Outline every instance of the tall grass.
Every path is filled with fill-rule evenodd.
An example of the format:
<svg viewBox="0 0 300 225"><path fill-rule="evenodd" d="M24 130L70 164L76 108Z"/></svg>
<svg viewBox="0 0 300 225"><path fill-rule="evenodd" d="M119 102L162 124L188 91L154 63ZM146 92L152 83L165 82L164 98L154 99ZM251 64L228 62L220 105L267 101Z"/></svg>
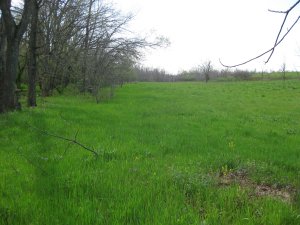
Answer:
<svg viewBox="0 0 300 225"><path fill-rule="evenodd" d="M95 104L93 97L64 95L39 100L39 108L0 115L0 224L300 224L300 149L299 145L300 137L300 82L287 80L284 84L280 81L209 83L133 83L118 89L115 98L100 104ZM227 185L222 185L219 178L223 174L233 173L244 170L252 184L264 185L281 190L290 190L291 200L286 201L272 194L260 196L256 194L253 185L242 185L238 182L231 182ZM40 133L36 128L74 139L77 132L76 140L96 150L99 154L98 158L78 146Z"/></svg>

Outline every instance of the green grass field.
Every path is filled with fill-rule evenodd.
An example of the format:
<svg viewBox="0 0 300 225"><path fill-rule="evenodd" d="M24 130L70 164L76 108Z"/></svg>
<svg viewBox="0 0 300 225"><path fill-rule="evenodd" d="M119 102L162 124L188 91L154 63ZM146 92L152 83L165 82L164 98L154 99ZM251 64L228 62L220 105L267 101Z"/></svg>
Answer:
<svg viewBox="0 0 300 225"><path fill-rule="evenodd" d="M91 96L76 96L68 95L39 99L39 107L0 116L0 224L63 224L159 224L163 225L182 224L242 224L300 224L300 80L283 81L189 83L133 83L117 89L116 98L97 105ZM41 133L36 128L55 134L70 138L74 138L81 143L93 148L100 154L97 158L92 154L79 146Z"/></svg>

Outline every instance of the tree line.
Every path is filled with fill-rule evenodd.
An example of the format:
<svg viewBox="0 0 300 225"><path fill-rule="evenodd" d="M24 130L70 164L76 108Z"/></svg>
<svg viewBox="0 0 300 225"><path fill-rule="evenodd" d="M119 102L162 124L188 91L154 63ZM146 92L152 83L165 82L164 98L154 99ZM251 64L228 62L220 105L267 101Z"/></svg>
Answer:
<svg viewBox="0 0 300 225"><path fill-rule="evenodd" d="M239 80L251 80L256 73L258 72L254 71L248 71L235 69L235 70L228 69L228 68L220 70L214 69L211 61L206 61L198 66L189 70L182 71L175 75L167 72L163 70L155 68L148 68L140 66L135 66L132 73L131 79L132 81L149 82L170 82L193 81L202 81L207 83L210 80L232 80L230 79Z"/></svg>
<svg viewBox="0 0 300 225"><path fill-rule="evenodd" d="M266 71L262 70L260 71L254 70L250 71L248 70L232 69L228 68L219 70L213 68L212 64L208 62L204 63L201 65L186 71L182 71L175 75L167 72L163 70L155 68L150 68L139 66L134 66L131 72L130 81L147 82L182 82L189 81L194 82L194 81L198 82L219 81L247 81L270 80L282 80L284 81L288 79L300 79L300 73L297 71L286 71L286 63L283 63L280 69L276 71Z"/></svg>
<svg viewBox="0 0 300 225"><path fill-rule="evenodd" d="M55 91L62 92L69 84L73 84L81 92L91 92L99 102L99 92L105 87L109 87L113 90L115 86L121 84L129 79L131 69L134 64L141 56L141 49L148 47L155 47L162 46L167 43L166 39L159 37L151 41L144 37L134 34L127 29L128 25L133 18L132 14L124 14L118 10L111 4L101 0L24 0L20 7L12 6L12 0L0 0L0 7L1 12L0 19L0 112L12 111L21 108L19 97L21 89L21 82L26 83L27 105L33 107L37 105L36 100L37 87L42 96L49 96Z"/></svg>

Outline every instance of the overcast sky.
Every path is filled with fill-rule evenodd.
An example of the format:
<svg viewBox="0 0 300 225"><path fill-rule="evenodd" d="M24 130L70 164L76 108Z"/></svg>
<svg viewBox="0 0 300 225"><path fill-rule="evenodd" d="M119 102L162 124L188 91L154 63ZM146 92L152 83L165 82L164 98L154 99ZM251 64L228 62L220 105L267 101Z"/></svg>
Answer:
<svg viewBox="0 0 300 225"><path fill-rule="evenodd" d="M146 34L154 31L158 35L162 35L168 37L171 43L170 47L163 49L153 50L145 52L145 56L142 62L145 66L161 68L171 73L176 73L182 70L187 70L200 64L207 60L211 60L216 68L222 68L219 63L219 59L228 65L239 63L252 57L270 48L274 42L284 16L283 14L271 13L267 9L280 10L286 10L297 1L295 0L187 0L183 1L175 0L111 0L120 9L125 12L133 12L136 16L134 20L131 24L130 29L141 34ZM274 55L269 63L265 65L266 56L244 66L238 69L279 70L284 62L288 70L300 70L300 22L287 38L276 50ZM290 27L296 17L300 15L300 6L290 16L284 31Z"/></svg>
<svg viewBox="0 0 300 225"><path fill-rule="evenodd" d="M283 11L289 9L297 0L183 0L108 0L125 13L132 13L136 15L129 28L133 31L142 35L153 34L166 36L172 44L166 49L146 50L141 64L145 66L163 69L168 72L175 74L183 70L188 70L199 65L206 61L211 60L215 68L220 69L224 68L219 63L220 58L224 64L233 65L242 62L259 54L272 47L285 14L271 13L268 9ZM300 21L287 37L283 43L278 46L272 58L268 64L263 63L267 60L268 55L244 66L237 67L239 69L246 69L251 70L255 69L259 71L279 70L285 62L287 70L300 70ZM289 16L283 31L286 31L300 14L300 6L297 6ZM21 0L12 0L16 2Z"/></svg>

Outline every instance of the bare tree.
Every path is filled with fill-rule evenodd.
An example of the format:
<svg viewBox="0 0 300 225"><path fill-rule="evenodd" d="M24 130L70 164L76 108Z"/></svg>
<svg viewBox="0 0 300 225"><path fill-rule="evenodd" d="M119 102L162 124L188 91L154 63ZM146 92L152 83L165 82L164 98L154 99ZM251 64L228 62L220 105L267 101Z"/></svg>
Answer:
<svg viewBox="0 0 300 225"><path fill-rule="evenodd" d="M118 11L109 5L95 5L91 12L89 8L89 15L91 27L89 30L88 50L84 49L82 54L83 58L83 65L87 74L85 77L85 85L88 85L90 92L96 97L96 101L99 102L99 93L103 87L110 87L110 96L113 96L113 91L115 87L124 77L120 71L126 71L141 57L140 50L147 47L155 47L167 45L167 40L163 39L159 39L149 42L146 38L133 36L132 33L127 30L127 26L133 18L132 14L123 15ZM85 31L85 42L87 37ZM84 42L84 47L88 46Z"/></svg>
<svg viewBox="0 0 300 225"><path fill-rule="evenodd" d="M67 85L69 81L69 77L72 72L72 67L75 67L74 62L78 53L76 53L76 49L80 41L82 36L77 34L83 29L79 21L84 19L81 17L82 1L78 0L77 1L51 0L53 1L46 0L40 10L40 15L39 19L40 23L40 33L38 38L39 46L39 60L40 64L39 71L39 82L43 96L47 96L51 95L54 89L60 91L60 87L63 87ZM73 71L79 71L76 67Z"/></svg>
<svg viewBox="0 0 300 225"><path fill-rule="evenodd" d="M286 79L286 63L284 62L281 67L282 77L283 81L287 80Z"/></svg>
<svg viewBox="0 0 300 225"><path fill-rule="evenodd" d="M210 75L213 69L211 61L210 60L206 62L201 65L200 70L204 77L206 84L209 81L210 77Z"/></svg>
<svg viewBox="0 0 300 225"><path fill-rule="evenodd" d="M51 94L52 90L58 89L72 80L76 82L79 88L82 92L89 90L93 93L98 101L99 91L102 88L107 86L114 90L115 84L119 83L120 72L120 68L126 70L125 66L131 67L140 56L140 49L147 47L154 47L162 45L165 40L161 39L150 43L146 38L140 38L135 36L127 30L127 26L133 18L131 14L125 15L114 9L113 6L102 1L94 0L82 0L68 1L58 0L46 1L41 10L40 17L42 33L40 36L40 70L39 79L43 97Z"/></svg>

